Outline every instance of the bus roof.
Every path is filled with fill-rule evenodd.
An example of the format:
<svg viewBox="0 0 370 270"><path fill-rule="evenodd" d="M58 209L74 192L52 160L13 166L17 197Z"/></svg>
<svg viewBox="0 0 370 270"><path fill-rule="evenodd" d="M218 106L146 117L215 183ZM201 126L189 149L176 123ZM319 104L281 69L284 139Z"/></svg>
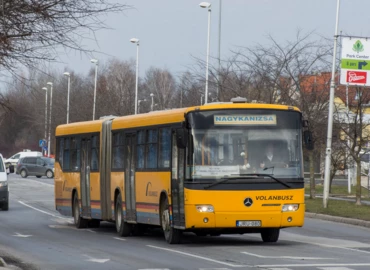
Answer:
<svg viewBox="0 0 370 270"><path fill-rule="evenodd" d="M209 103L205 105L157 111L135 115L130 115L118 117L108 117L93 121L75 122L75 123L59 125L56 129L56 136L60 136L72 134L78 134L100 132L102 128L102 123L108 119L115 119L112 123L112 130L116 129L129 128L154 125L152 124L161 125L173 123L178 123L184 121L185 114L197 110L201 111L223 109L264 109L287 110L291 110L299 112L301 111L296 107L285 105L254 103L236 103L228 102L226 103Z"/></svg>
<svg viewBox="0 0 370 270"><path fill-rule="evenodd" d="M161 111L156 111L135 115L124 116L115 118L112 124L112 129L131 128L131 127L148 126L155 124L158 125L182 122L185 118L185 114L197 110L204 111L208 110L227 109L264 109L287 110L291 110L299 112L301 111L296 107L284 105L269 104L253 103L209 103L205 105L189 107L185 108L165 110Z"/></svg>
<svg viewBox="0 0 370 270"><path fill-rule="evenodd" d="M100 119L98 120L90 121L78 122L67 124L65 124L57 126L55 136L60 136L72 134L78 134L89 133L100 132L102 128L102 123L107 119Z"/></svg>

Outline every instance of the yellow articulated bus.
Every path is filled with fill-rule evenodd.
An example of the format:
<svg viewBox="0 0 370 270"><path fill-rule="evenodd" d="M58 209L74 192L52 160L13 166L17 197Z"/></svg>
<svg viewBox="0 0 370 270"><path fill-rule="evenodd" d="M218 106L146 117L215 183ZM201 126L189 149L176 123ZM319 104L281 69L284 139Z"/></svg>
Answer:
<svg viewBox="0 0 370 270"><path fill-rule="evenodd" d="M238 98L229 103L211 103L206 105L120 117L107 117L100 120L59 125L56 130L55 195L56 208L62 215L73 216L76 228L98 227L101 221L115 222L118 235L127 236L138 233L155 225L163 230L166 241L171 244L179 243L184 232L192 232L199 236L227 234L260 233L264 242L277 242L281 228L303 226L305 209L302 149L304 142L309 150L313 148L311 134L298 108L282 105L247 103L244 99Z"/></svg>

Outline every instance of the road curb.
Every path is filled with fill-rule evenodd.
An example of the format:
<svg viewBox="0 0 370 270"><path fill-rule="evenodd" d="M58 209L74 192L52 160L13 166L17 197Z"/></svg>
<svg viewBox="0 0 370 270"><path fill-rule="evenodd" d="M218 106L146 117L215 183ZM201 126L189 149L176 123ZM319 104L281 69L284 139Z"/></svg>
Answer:
<svg viewBox="0 0 370 270"><path fill-rule="evenodd" d="M365 227L370 228L370 221L367 221L356 219L342 217L327 215L315 213L306 212L305 215L305 217L318 219L330 221L343 223L353 225Z"/></svg>

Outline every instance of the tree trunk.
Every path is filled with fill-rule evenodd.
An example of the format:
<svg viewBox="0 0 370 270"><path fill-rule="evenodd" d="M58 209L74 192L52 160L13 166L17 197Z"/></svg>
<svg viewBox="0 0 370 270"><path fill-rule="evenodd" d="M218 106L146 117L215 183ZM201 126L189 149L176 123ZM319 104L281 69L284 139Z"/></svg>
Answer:
<svg viewBox="0 0 370 270"><path fill-rule="evenodd" d="M357 162L356 160L357 166L357 176L356 181L357 179L356 188L356 205L361 205L361 167L360 160L358 160Z"/></svg>
<svg viewBox="0 0 370 270"><path fill-rule="evenodd" d="M309 156L309 160L310 180L310 199L315 199L316 192L315 189L315 183L314 166L314 162L313 151L308 151Z"/></svg>

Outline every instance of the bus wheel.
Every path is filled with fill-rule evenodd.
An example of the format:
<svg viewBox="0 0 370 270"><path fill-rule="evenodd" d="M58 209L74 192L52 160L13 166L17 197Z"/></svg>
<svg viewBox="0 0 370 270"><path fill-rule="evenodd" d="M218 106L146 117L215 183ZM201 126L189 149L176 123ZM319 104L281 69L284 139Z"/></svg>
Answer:
<svg viewBox="0 0 370 270"><path fill-rule="evenodd" d="M7 202L4 202L1 208L3 211L8 211L9 209L9 200L5 201Z"/></svg>
<svg viewBox="0 0 370 270"><path fill-rule="evenodd" d="M181 234L183 233L179 230L172 227L171 226L170 222L169 209L168 199L167 198L163 200L162 201L160 206L161 212L161 222L162 230L163 230L166 241L170 244L176 244L180 243L181 239Z"/></svg>
<svg viewBox="0 0 370 270"><path fill-rule="evenodd" d="M115 220L116 230L119 236L123 237L128 236L130 235L132 230L132 226L126 222L124 221L122 207L122 200L120 194L117 198L116 202L115 211Z"/></svg>
<svg viewBox="0 0 370 270"><path fill-rule="evenodd" d="M261 231L261 235L263 242L276 242L278 241L280 229L278 228L270 228L268 229L264 229Z"/></svg>
<svg viewBox="0 0 370 270"><path fill-rule="evenodd" d="M88 224L88 220L85 219L80 216L80 210L79 206L78 199L77 195L74 196L73 205L73 209L74 223L76 227L76 228L80 229L81 228L86 228Z"/></svg>

